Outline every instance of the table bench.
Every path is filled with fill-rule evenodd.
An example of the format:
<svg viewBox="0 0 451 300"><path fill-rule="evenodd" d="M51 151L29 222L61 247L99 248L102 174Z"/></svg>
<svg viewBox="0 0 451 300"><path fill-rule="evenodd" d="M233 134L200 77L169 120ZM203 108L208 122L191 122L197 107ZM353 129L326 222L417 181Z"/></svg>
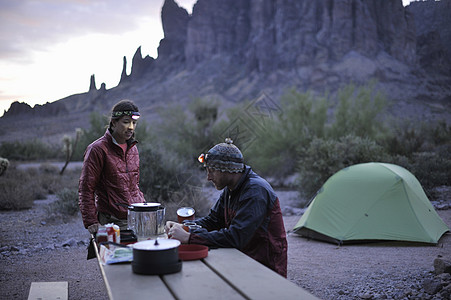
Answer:
<svg viewBox="0 0 451 300"><path fill-rule="evenodd" d="M205 259L191 261L183 261L181 272L164 275L141 275L133 273L130 263L102 265L98 259L100 268L110 300L133 299L191 299L195 300L204 299L311 299L319 299L305 290L239 251L232 248L211 249Z"/></svg>
<svg viewBox="0 0 451 300"><path fill-rule="evenodd" d="M68 300L68 284L67 280L62 282L32 282L30 288L29 294L28 296L28 300L44 300L42 299L51 300Z"/></svg>

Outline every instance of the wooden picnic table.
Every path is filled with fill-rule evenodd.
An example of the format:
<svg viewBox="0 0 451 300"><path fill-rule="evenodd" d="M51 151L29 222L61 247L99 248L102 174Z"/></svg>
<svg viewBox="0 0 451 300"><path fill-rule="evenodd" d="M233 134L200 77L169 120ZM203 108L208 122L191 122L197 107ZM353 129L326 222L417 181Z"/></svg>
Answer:
<svg viewBox="0 0 451 300"><path fill-rule="evenodd" d="M195 300L206 299L318 299L310 293L236 249L230 248L210 249L207 257L203 259L190 261L183 261L181 272L164 275L142 275L133 273L130 263L102 265L97 254L100 268L110 299L118 300L125 299L129 300L144 299L191 299Z"/></svg>

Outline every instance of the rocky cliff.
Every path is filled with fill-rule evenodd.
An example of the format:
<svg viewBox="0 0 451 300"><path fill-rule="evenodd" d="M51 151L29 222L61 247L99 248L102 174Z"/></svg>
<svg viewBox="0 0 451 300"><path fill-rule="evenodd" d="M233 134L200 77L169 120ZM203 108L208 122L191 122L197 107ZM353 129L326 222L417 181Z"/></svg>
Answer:
<svg viewBox="0 0 451 300"><path fill-rule="evenodd" d="M189 66L210 59L216 55L233 55L250 70L269 72L280 69L290 69L339 61L352 50L371 59L376 58L379 53L383 52L404 63L412 64L416 62L415 49L416 45L415 30L412 17L403 7L401 1L391 0L382 1L326 0L312 1L262 0L199 0L194 7L193 14L188 24L187 37L185 48L185 57Z"/></svg>
<svg viewBox="0 0 451 300"><path fill-rule="evenodd" d="M419 59L420 67L432 71L432 70L442 72L448 75L450 71L451 51L451 1L424 1L420 2L413 2L405 9L410 13L415 16L414 21L416 30L417 42L417 55Z"/></svg>
<svg viewBox="0 0 451 300"><path fill-rule="evenodd" d="M92 76L89 92L67 97L56 102L59 108L54 113L54 118L70 112L70 116L64 118L71 126L86 126L90 110L105 112L121 98L132 98L145 113L152 114L155 107L162 106L169 102L187 102L196 97L213 98L225 104L253 99L264 92L276 100L287 88L294 87L301 91L332 92L350 82L363 84L375 78L378 82L377 87L386 93L393 102L395 111L426 118L442 114L449 120L451 96L450 0L416 2L404 8L400 0L369 1L347 0L197 0L191 16L173 0L165 0L161 13L164 35L158 49L158 58L143 57L139 47L133 57L131 74L127 76L125 56L120 85L107 91L104 87L97 90ZM15 104L0 120L0 125L6 124L5 119L36 110ZM48 104L32 114L30 121L44 115ZM0 134L0 141L7 137Z"/></svg>

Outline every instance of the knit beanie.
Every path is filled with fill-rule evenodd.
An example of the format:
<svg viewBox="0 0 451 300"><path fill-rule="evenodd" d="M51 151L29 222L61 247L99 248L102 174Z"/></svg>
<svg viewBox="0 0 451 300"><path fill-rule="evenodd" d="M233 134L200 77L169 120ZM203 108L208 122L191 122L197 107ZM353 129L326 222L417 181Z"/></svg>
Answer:
<svg viewBox="0 0 451 300"><path fill-rule="evenodd" d="M199 157L199 162L203 163L205 168L206 167L218 170L222 172L237 173L242 172L244 168L243 156L240 150L235 146L230 138L226 138L225 143L221 143L216 145L209 150L206 154L201 154Z"/></svg>

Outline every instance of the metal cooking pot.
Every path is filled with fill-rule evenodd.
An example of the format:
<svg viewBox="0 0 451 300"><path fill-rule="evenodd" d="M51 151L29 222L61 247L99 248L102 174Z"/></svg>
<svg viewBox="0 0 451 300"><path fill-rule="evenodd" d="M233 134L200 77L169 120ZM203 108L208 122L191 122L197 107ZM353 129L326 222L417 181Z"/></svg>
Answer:
<svg viewBox="0 0 451 300"><path fill-rule="evenodd" d="M148 239L152 238L156 238L165 234L164 226L165 218L165 208L159 203L136 203L128 206L128 215L127 217L128 229L133 230L139 241Z"/></svg>
<svg viewBox="0 0 451 300"><path fill-rule="evenodd" d="M157 275L175 273L180 271L182 267L182 262L179 258L178 249L181 243L177 240L173 239L156 239L154 240L147 240L133 244L133 254L132 269L134 273L150 275Z"/></svg>

